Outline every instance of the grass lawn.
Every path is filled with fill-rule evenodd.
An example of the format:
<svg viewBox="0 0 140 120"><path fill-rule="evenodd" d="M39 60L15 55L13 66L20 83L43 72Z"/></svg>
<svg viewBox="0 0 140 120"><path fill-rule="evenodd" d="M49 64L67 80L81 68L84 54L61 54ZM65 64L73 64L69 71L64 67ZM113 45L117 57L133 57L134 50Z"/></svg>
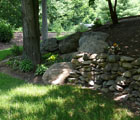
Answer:
<svg viewBox="0 0 140 120"><path fill-rule="evenodd" d="M9 49L0 50L0 61L4 59L10 55L12 54L11 49L12 48L7 48Z"/></svg>
<svg viewBox="0 0 140 120"><path fill-rule="evenodd" d="M0 61L3 60L8 57L12 55L12 53L11 48L7 48L9 49L0 50ZM21 45L20 48L21 52L23 49L23 47Z"/></svg>
<svg viewBox="0 0 140 120"><path fill-rule="evenodd" d="M132 113L125 108L120 107L115 104L115 102L92 90L87 90L81 89L77 87L67 86L53 86L35 85L27 83L22 80L16 79L1 73L0 74L0 120L140 120L140 117L134 117Z"/></svg>

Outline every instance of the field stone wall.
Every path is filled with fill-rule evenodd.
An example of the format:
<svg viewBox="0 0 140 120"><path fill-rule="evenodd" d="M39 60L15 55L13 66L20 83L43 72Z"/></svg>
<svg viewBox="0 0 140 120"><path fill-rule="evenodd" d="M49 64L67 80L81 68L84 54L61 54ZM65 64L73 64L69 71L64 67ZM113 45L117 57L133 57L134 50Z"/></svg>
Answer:
<svg viewBox="0 0 140 120"><path fill-rule="evenodd" d="M79 53L71 61L74 67L74 71L69 74L71 75L67 78L67 82L73 84L78 84L84 86L90 86L94 88L95 89L100 90L103 92L108 93L106 92L111 92L115 95L125 95L125 100L129 100L136 101L136 104L140 105L140 58L137 58L137 59L127 56L113 55L109 55L105 53L96 54L80 53Z"/></svg>

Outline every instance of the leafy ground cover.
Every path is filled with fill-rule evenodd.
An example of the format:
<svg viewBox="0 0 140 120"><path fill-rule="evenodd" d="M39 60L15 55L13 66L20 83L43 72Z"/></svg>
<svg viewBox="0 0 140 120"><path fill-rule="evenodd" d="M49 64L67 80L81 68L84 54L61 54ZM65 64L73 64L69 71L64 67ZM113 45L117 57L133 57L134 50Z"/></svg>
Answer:
<svg viewBox="0 0 140 120"><path fill-rule="evenodd" d="M140 117L134 117L132 113L125 108L120 107L115 104L115 102L95 91L87 89L82 89L77 87L69 86L55 86L35 85L27 83L22 80L16 79L1 73L0 74L0 120L139 120L140 118Z"/></svg>

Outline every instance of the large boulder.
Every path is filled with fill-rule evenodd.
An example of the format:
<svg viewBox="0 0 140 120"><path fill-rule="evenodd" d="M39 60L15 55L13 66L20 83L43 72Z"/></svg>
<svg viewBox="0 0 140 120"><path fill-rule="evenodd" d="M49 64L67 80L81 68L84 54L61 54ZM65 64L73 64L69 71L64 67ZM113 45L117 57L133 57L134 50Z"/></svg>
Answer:
<svg viewBox="0 0 140 120"><path fill-rule="evenodd" d="M82 33L78 33L80 32L73 34L64 39L65 40L60 41L59 45L59 49L62 54L67 53L69 53L77 51L79 46L79 40L81 36Z"/></svg>
<svg viewBox="0 0 140 120"><path fill-rule="evenodd" d="M44 52L44 51L53 52L57 50L58 50L58 42L56 38L49 38L46 42L41 45L41 51Z"/></svg>
<svg viewBox="0 0 140 120"><path fill-rule="evenodd" d="M91 32L85 32L81 37L79 41L79 50L77 51L81 52L96 53L100 53L104 52L104 49L108 47L108 45L105 41L109 35L107 33L99 32L95 32L89 31Z"/></svg>
<svg viewBox="0 0 140 120"><path fill-rule="evenodd" d="M69 73L73 71L73 69L72 64L69 62L61 62L63 63L58 63L54 64L44 73L42 78L44 83L47 84L52 84L57 85L64 84L66 82L66 78L71 74Z"/></svg>

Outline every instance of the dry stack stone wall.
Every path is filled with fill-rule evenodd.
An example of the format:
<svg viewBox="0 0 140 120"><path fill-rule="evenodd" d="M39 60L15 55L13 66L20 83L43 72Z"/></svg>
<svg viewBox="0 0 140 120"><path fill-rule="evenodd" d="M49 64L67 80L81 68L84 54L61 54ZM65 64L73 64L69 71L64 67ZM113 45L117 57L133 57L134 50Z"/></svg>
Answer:
<svg viewBox="0 0 140 120"><path fill-rule="evenodd" d="M74 71L70 73L70 75L67 79L68 83L79 84L85 86L91 86L95 89L101 90L102 91L106 93L108 92L112 92L115 95L123 94L126 96L125 99L128 100L128 99L134 101L139 105L140 105L140 58L136 59L128 56L112 55L109 55L105 53L97 54L79 53L71 61L74 67Z"/></svg>

